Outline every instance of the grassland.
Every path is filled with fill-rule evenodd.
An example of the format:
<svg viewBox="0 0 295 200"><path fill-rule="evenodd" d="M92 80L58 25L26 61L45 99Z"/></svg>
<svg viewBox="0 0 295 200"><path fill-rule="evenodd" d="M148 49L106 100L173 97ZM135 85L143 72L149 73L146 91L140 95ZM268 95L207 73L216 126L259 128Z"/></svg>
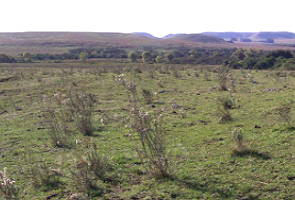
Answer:
<svg viewBox="0 0 295 200"><path fill-rule="evenodd" d="M293 72L257 71L245 71L235 70L231 72L236 84L235 91L219 91L216 66L170 65L147 65L118 62L116 63L89 64L77 63L63 67L64 63L44 64L21 64L17 66L1 65L0 70L0 157L0 171L6 167L8 174L20 191L21 199L65 199L77 192L74 186L78 184L71 175L76 158L88 152L88 143L95 143L101 154L107 157L111 166L109 178L100 182L101 191L93 195L90 199L241 199L283 199L288 200L295 199L295 146L293 121L287 124L268 113L295 98L295 78ZM137 135L129 126L128 117L129 104L127 91L114 81L113 77L123 73L136 82L139 94L143 88L157 93L152 104L145 105L140 94L141 104L144 110L151 112L163 109L165 135L172 171L172 178L156 179L147 173L146 164L137 157L136 147L139 143ZM85 91L94 94L97 101L94 111L93 121L95 130L93 136L84 136L74 128L73 133L76 143L72 148L59 148L52 146L46 125L48 119L44 117L44 110L52 105L46 99L59 92L64 94L73 82ZM35 188L33 182L39 177L30 175L29 170L39 171L41 165L59 171L59 180L53 188L46 185ZM237 105L230 111L233 121L222 124L218 123L217 108L217 98L231 95ZM246 144L258 153L241 156L233 156L232 152L235 147L232 131L237 128L242 129ZM295 116L292 109L291 116Z"/></svg>

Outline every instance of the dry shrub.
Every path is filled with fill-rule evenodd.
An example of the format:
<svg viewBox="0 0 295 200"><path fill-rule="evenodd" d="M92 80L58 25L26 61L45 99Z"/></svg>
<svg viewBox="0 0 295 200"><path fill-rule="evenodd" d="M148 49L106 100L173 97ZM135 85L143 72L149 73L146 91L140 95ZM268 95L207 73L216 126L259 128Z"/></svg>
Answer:
<svg viewBox="0 0 295 200"><path fill-rule="evenodd" d="M110 179L107 175L108 170L111 170L108 159L97 150L96 145L93 144L89 146L89 150L82 156L77 155L74 164L73 169L71 172L74 190L79 192L85 194L90 197L100 196L105 193L106 189L104 182Z"/></svg>
<svg viewBox="0 0 295 200"><path fill-rule="evenodd" d="M221 66L220 68L219 66L218 73L218 80L219 86L221 91L227 91L228 89L228 82L230 74L230 70L229 68L225 66Z"/></svg>
<svg viewBox="0 0 295 200"><path fill-rule="evenodd" d="M51 142L54 147L65 148L70 148L74 145L74 141L72 135L72 134L67 125L67 123L63 118L59 116L60 113L54 110L48 109L45 114L45 116L47 119L47 121L46 122L49 127L49 132L48 132Z"/></svg>
<svg viewBox="0 0 295 200"><path fill-rule="evenodd" d="M230 95L231 96L226 96L217 98L217 114L219 117L219 123L225 123L233 120L233 119L229 110L237 108L237 103L234 97Z"/></svg>
<svg viewBox="0 0 295 200"><path fill-rule="evenodd" d="M246 143L242 132L241 129L234 129L232 132L235 145L232 152L232 156L237 156L241 157L248 156L255 157L257 158L266 160L271 158L271 156L267 153L259 152L249 147L250 146Z"/></svg>
<svg viewBox="0 0 295 200"><path fill-rule="evenodd" d="M246 144L244 140L244 137L242 133L241 129L234 129L232 132L234 143L235 141L235 146L233 150L233 154L240 155L238 154L243 154L245 152L249 151L249 147Z"/></svg>
<svg viewBox="0 0 295 200"><path fill-rule="evenodd" d="M29 179L30 179L32 184L36 189L40 189L44 191L50 191L50 190L58 188L62 183L61 180L62 173L58 170L48 166L48 164L35 162L28 170L27 175Z"/></svg>
<svg viewBox="0 0 295 200"><path fill-rule="evenodd" d="M174 76L177 80L178 79L182 78L182 76L180 72L176 69L173 69L172 72L173 78Z"/></svg>
<svg viewBox="0 0 295 200"><path fill-rule="evenodd" d="M151 79L155 79L156 77L156 71L152 69L147 71L149 79L150 78Z"/></svg>
<svg viewBox="0 0 295 200"><path fill-rule="evenodd" d="M237 80L232 76L234 75L230 74L229 78L231 89L230 91L232 92L236 92L237 90L236 91L237 85Z"/></svg>
<svg viewBox="0 0 295 200"><path fill-rule="evenodd" d="M292 126L293 122L292 110L293 110L294 103L293 101L289 101L291 102L284 103L278 107L277 107L273 109L269 112L266 113L266 116L272 117L273 116L278 118L278 120L283 122L289 126Z"/></svg>
<svg viewBox="0 0 295 200"><path fill-rule="evenodd" d="M194 74L195 77L197 78L201 77L200 76L199 72L195 71Z"/></svg>
<svg viewBox="0 0 295 200"><path fill-rule="evenodd" d="M77 129L83 134L87 136L93 135L92 116L93 118L94 107L96 102L93 95L84 91L83 89L73 85L70 89L62 93L60 92L55 93L52 97L43 99L45 103L44 105L45 109L44 110L45 123L49 130L49 136L54 147L64 147L71 148L74 144L73 129Z"/></svg>
<svg viewBox="0 0 295 200"><path fill-rule="evenodd" d="M210 81L211 80L210 77L210 73L206 70L204 73L204 78L206 81Z"/></svg>
<svg viewBox="0 0 295 200"><path fill-rule="evenodd" d="M137 151L139 158L144 162L148 164L147 169L152 176L159 178L170 177L170 169L169 160L166 148L166 144L165 135L164 131L162 127L163 122L161 120L162 115L158 114L153 115L143 111L140 107L137 93L136 86L133 82L129 82L124 75L122 75L117 77L116 81L125 87L129 94L130 110L130 126L138 135L140 143L140 146Z"/></svg>
<svg viewBox="0 0 295 200"><path fill-rule="evenodd" d="M239 107L236 99L230 94L231 95L220 97L218 97L217 100L218 101L220 105L224 107L224 109L234 109Z"/></svg>
<svg viewBox="0 0 295 200"><path fill-rule="evenodd" d="M164 65L160 67L159 68L159 73L162 74L170 74L169 67L165 65Z"/></svg>
<svg viewBox="0 0 295 200"><path fill-rule="evenodd" d="M138 110L133 113L133 117L134 121L133 122L132 127L138 134L141 146L137 151L140 158L143 162L147 162L148 166L148 170L151 175L158 178L169 177L170 175L170 169L168 157L166 147L165 134L163 128L162 129L161 115L157 116Z"/></svg>
<svg viewBox="0 0 295 200"><path fill-rule="evenodd" d="M231 115L229 111L230 110L227 110L223 108L220 108L220 106L217 112L219 113L217 113L219 117L219 123L226 123L233 120Z"/></svg>
<svg viewBox="0 0 295 200"><path fill-rule="evenodd" d="M165 88L165 86L163 82L162 81L158 81L157 84L159 88Z"/></svg>
<svg viewBox="0 0 295 200"><path fill-rule="evenodd" d="M94 108L96 101L94 95L86 92L82 88L74 87L69 91L67 105L68 109L72 116L76 125L76 126L81 133L87 136L89 136L93 135L93 129L92 120Z"/></svg>
<svg viewBox="0 0 295 200"><path fill-rule="evenodd" d="M86 157L86 159L88 163L90 170L93 171L96 177L102 179L100 180L105 180L107 172L107 171L111 169L111 167L109 163L109 161L106 156L102 155L98 150L96 145L94 144L92 144L89 149L91 149L87 152Z"/></svg>
<svg viewBox="0 0 295 200"><path fill-rule="evenodd" d="M283 121L289 125L291 125L292 120L291 111L292 107L290 105L286 104L284 105L283 105L280 107L276 109L277 113L282 121Z"/></svg>
<svg viewBox="0 0 295 200"><path fill-rule="evenodd" d="M150 90L144 89L142 89L142 94L144 98L144 100L146 104L150 104L153 103L153 94Z"/></svg>
<svg viewBox="0 0 295 200"><path fill-rule="evenodd" d="M15 181L8 177L7 170L7 168L4 168L3 171L0 171L0 197L2 197L6 200L16 200L21 198L19 198L20 194L20 190L17 187L15 183Z"/></svg>
<svg viewBox="0 0 295 200"><path fill-rule="evenodd" d="M227 97L220 97L218 98L217 99L217 115L219 118L219 123L225 123L233 120L233 119L229 110L234 108L234 104L232 100Z"/></svg>
<svg viewBox="0 0 295 200"><path fill-rule="evenodd" d="M54 147L58 147L62 148L65 147L69 148L73 146L74 142L72 132L70 129L70 121L72 120L70 115L66 108L65 102L66 96L59 93L55 93L51 98L45 98L44 100L45 104L44 115L45 121L44 121L48 129L49 129L48 132L51 142Z"/></svg>

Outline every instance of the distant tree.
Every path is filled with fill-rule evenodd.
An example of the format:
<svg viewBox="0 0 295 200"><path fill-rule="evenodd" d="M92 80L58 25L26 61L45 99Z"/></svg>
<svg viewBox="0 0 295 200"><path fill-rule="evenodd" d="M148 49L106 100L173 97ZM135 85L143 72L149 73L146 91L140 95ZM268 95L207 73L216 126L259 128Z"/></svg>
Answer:
<svg viewBox="0 0 295 200"><path fill-rule="evenodd" d="M174 57L173 53L168 53L166 54L166 58L169 64L170 63L173 61Z"/></svg>
<svg viewBox="0 0 295 200"><path fill-rule="evenodd" d="M288 59L289 58L293 58L293 55L291 51L287 50L278 50L274 51L271 51L273 52L269 53L268 57L272 57L276 58L280 57Z"/></svg>
<svg viewBox="0 0 295 200"><path fill-rule="evenodd" d="M145 50L142 54L142 59L143 63L153 63L154 61L153 57L151 53L152 52L146 51Z"/></svg>
<svg viewBox="0 0 295 200"><path fill-rule="evenodd" d="M84 62L87 60L88 56L89 55L85 52L81 52L79 55L79 59Z"/></svg>
<svg viewBox="0 0 295 200"><path fill-rule="evenodd" d="M254 68L257 69L269 69L273 67L275 63L275 61L276 61L274 57L264 57L260 59L259 60L255 65Z"/></svg>
<svg viewBox="0 0 295 200"><path fill-rule="evenodd" d="M138 57L137 53L134 51L130 51L128 54L128 58L129 58L131 62L136 62Z"/></svg>
<svg viewBox="0 0 295 200"><path fill-rule="evenodd" d="M194 58L198 58L198 56L200 56L197 50L190 50L188 53L190 57Z"/></svg>
<svg viewBox="0 0 295 200"><path fill-rule="evenodd" d="M233 56L240 60L244 60L246 56L246 50L242 49L237 49L233 54Z"/></svg>
<svg viewBox="0 0 295 200"><path fill-rule="evenodd" d="M156 63L165 63L166 61L165 56L162 54L158 55L155 59Z"/></svg>
<svg viewBox="0 0 295 200"><path fill-rule="evenodd" d="M289 60L285 60L284 64L283 62L281 66L284 70L295 70L295 59L287 59Z"/></svg>
<svg viewBox="0 0 295 200"><path fill-rule="evenodd" d="M26 52L22 53L20 55L24 63L25 62L29 62L27 63L32 62L32 55L30 53Z"/></svg>
<svg viewBox="0 0 295 200"><path fill-rule="evenodd" d="M10 56L4 54L0 54L0 63L15 63L16 61L16 59Z"/></svg>

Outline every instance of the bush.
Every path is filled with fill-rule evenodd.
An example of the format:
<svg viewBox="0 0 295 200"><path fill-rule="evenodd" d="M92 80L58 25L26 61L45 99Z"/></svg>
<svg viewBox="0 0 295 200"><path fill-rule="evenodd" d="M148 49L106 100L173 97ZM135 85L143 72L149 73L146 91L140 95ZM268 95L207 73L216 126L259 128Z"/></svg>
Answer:
<svg viewBox="0 0 295 200"><path fill-rule="evenodd" d="M148 163L148 170L151 175L157 178L163 178L171 176L170 172L170 168L169 161L166 148L165 134L163 128L162 129L161 115L155 116L157 115L152 115L142 111L138 110L133 111L133 117L134 121L133 122L132 127L138 134L141 146L137 151L139 156L142 161Z"/></svg>
<svg viewBox="0 0 295 200"><path fill-rule="evenodd" d="M210 81L210 73L207 71L205 71L204 74L204 78L206 81Z"/></svg>
<svg viewBox="0 0 295 200"><path fill-rule="evenodd" d="M60 114L53 110L47 110L45 115L47 119L47 123L49 127L49 132L48 132L51 142L54 147L58 147L62 148L66 147L68 148L72 147L74 143L72 139L72 135L70 131L67 126L67 124L64 120L63 118L57 116Z"/></svg>
<svg viewBox="0 0 295 200"><path fill-rule="evenodd" d="M244 137L240 129L236 129L232 132L233 136L233 139L235 143L235 146L233 152L235 154L242 154L244 152L249 151L249 149L247 145L245 144Z"/></svg>
<svg viewBox="0 0 295 200"><path fill-rule="evenodd" d="M233 120L233 119L229 110L234 108L233 105L234 107L232 100L228 99L229 98L219 97L221 98L217 98L217 115L219 118L219 123L225 123Z"/></svg>
<svg viewBox="0 0 295 200"><path fill-rule="evenodd" d="M131 62L136 62L138 57L138 55L135 51L131 51L128 53L128 57Z"/></svg>
<svg viewBox="0 0 295 200"><path fill-rule="evenodd" d="M228 86L227 86L230 73L230 69L229 68L225 66L221 66L220 68L219 66L218 73L218 80L219 86L221 91L226 91L228 90Z"/></svg>
<svg viewBox="0 0 295 200"><path fill-rule="evenodd" d="M217 98L217 99L219 103L223 108L228 110L229 109L233 109L238 107L237 104L237 103L235 99L232 95L228 95L230 96L225 96Z"/></svg>
<svg viewBox="0 0 295 200"><path fill-rule="evenodd" d="M170 177L170 168L168 156L166 148L165 134L162 126L161 115L152 115L145 112L140 109L138 94L136 88L136 84L128 81L124 75L119 75L115 80L119 83L125 87L129 94L130 110L130 126L138 135L140 143L140 146L137 151L139 158L144 162L148 163L147 169L151 175L157 178Z"/></svg>
<svg viewBox="0 0 295 200"><path fill-rule="evenodd" d="M54 147L58 147L62 148L64 147L71 148L74 143L72 135L72 133L69 128L71 119L71 117L68 112L65 104L66 96L59 93L55 93L47 102L45 98L44 100L45 104L45 108L44 115L45 121L44 121L48 129L48 134L50 138L51 142Z"/></svg>
<svg viewBox="0 0 295 200"><path fill-rule="evenodd" d="M145 103L147 104L151 104L153 101L153 93L150 91L146 89L142 89L142 94L144 98Z"/></svg>
<svg viewBox="0 0 295 200"><path fill-rule="evenodd" d="M235 147L234 147L232 152L232 156L240 156L238 157L249 156L254 157L266 160L271 158L269 154L267 153L262 153L250 148L246 143L243 135L241 129L236 129L232 132L233 135L233 139L235 143Z"/></svg>
<svg viewBox="0 0 295 200"><path fill-rule="evenodd" d="M5 167L3 171L0 171L0 196L1 196L6 200L15 200L20 199L19 196L20 192L18 188L16 186L15 181L8 177L7 171L7 167L6 169Z"/></svg>
<svg viewBox="0 0 295 200"><path fill-rule="evenodd" d="M285 123L289 126L292 126L293 117L292 116L293 102L289 102L289 103L282 104L282 105L278 107L273 110L274 114L276 114L279 118L279 119Z"/></svg>
<svg viewBox="0 0 295 200"><path fill-rule="evenodd" d="M91 94L86 92L81 88L75 87L74 87L69 91L68 96L67 107L73 118L76 125L76 126L81 133L87 136L89 136L93 135L93 130L92 119L95 103L96 103L94 95Z"/></svg>
<svg viewBox="0 0 295 200"><path fill-rule="evenodd" d="M101 196L106 190L105 183L103 182L110 178L106 175L109 169L110 171L110 166L107 158L100 153L96 147L97 146L93 144L88 147L90 149L82 156L77 156L74 162L74 167L72 171L71 170L73 184L75 191L82 192L80 193L86 194L91 197Z"/></svg>
<svg viewBox="0 0 295 200"><path fill-rule="evenodd" d="M40 189L44 191L50 191L50 190L58 188L58 186L62 184L61 179L61 172L58 171L60 170L56 170L43 163L34 163L28 172L29 179L31 180L32 184L36 189Z"/></svg>
<svg viewBox="0 0 295 200"><path fill-rule="evenodd" d="M180 72L176 69L173 69L172 72L173 76L177 79L183 78L182 77L182 76Z"/></svg>

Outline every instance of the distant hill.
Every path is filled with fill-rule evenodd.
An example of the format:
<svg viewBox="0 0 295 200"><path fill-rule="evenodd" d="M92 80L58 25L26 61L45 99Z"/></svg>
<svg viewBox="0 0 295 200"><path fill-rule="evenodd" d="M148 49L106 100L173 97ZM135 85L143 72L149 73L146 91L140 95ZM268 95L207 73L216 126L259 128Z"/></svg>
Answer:
<svg viewBox="0 0 295 200"><path fill-rule="evenodd" d="M260 32L255 35L257 38L266 39L295 39L295 33L289 32Z"/></svg>
<svg viewBox="0 0 295 200"><path fill-rule="evenodd" d="M21 33L0 33L0 45L9 45L32 46L36 46L40 45L44 46L127 46L148 45L156 43L157 38L151 38L137 34L127 33L120 33L102 32L98 33L94 32L23 32Z"/></svg>
<svg viewBox="0 0 295 200"><path fill-rule="evenodd" d="M143 36L149 38L158 38L149 33L143 32L134 32L133 34L140 36Z"/></svg>
<svg viewBox="0 0 295 200"><path fill-rule="evenodd" d="M92 32L24 32L20 33L0 33L0 45L32 46L68 46L66 47L75 46L117 46L124 47L147 46L180 46L189 44L190 45L197 45L197 46L201 43L224 43L226 42L222 39L210 36L199 34L179 34L171 35L171 37L166 37L165 39L157 38L148 33L139 32L137 33L120 33L104 32L106 33L98 32L100 33Z"/></svg>
<svg viewBox="0 0 295 200"><path fill-rule="evenodd" d="M206 32L202 33L202 34L215 37L221 38L227 40L227 39L236 38L249 38L255 33L251 32Z"/></svg>
<svg viewBox="0 0 295 200"><path fill-rule="evenodd" d="M155 37L148 33L141 32L133 33L96 32L19 32L15 33L0 33L0 53L14 55L25 52L38 53L59 53L66 52L68 49L84 47L93 47L97 48L104 47L139 48L146 47L164 48L185 47L216 48L251 48L268 49L289 48L293 48L292 46L288 46L294 39L285 39L278 44L257 43L249 42L232 43L225 41L228 38L242 38L244 42L248 38L262 40L261 38L294 38L293 33L283 32L274 33L272 32L250 33L241 33L227 32L221 33L213 32L209 32L201 34L170 34L162 38Z"/></svg>
<svg viewBox="0 0 295 200"><path fill-rule="evenodd" d="M15 33L0 33L0 50L2 46L10 46L19 48L30 47L40 48L51 47L65 47L69 48L80 47L122 47L126 48L139 47L161 47L165 48L172 47L188 46L201 47L211 47L217 45L221 45L221 47L228 47L228 43L219 38L198 34L176 34L164 39L155 37L151 34L142 32L130 33L97 32L19 32Z"/></svg>
<svg viewBox="0 0 295 200"><path fill-rule="evenodd" d="M217 37L205 35L203 34L170 34L162 38L164 39L177 40L193 42L210 43L224 43L226 42L222 39Z"/></svg>
<svg viewBox="0 0 295 200"><path fill-rule="evenodd" d="M234 38L237 39L250 39L253 41L262 41L270 39L278 40L287 39L295 39L295 33L289 32L205 32L201 34L212 36L224 39L225 40L229 40Z"/></svg>

